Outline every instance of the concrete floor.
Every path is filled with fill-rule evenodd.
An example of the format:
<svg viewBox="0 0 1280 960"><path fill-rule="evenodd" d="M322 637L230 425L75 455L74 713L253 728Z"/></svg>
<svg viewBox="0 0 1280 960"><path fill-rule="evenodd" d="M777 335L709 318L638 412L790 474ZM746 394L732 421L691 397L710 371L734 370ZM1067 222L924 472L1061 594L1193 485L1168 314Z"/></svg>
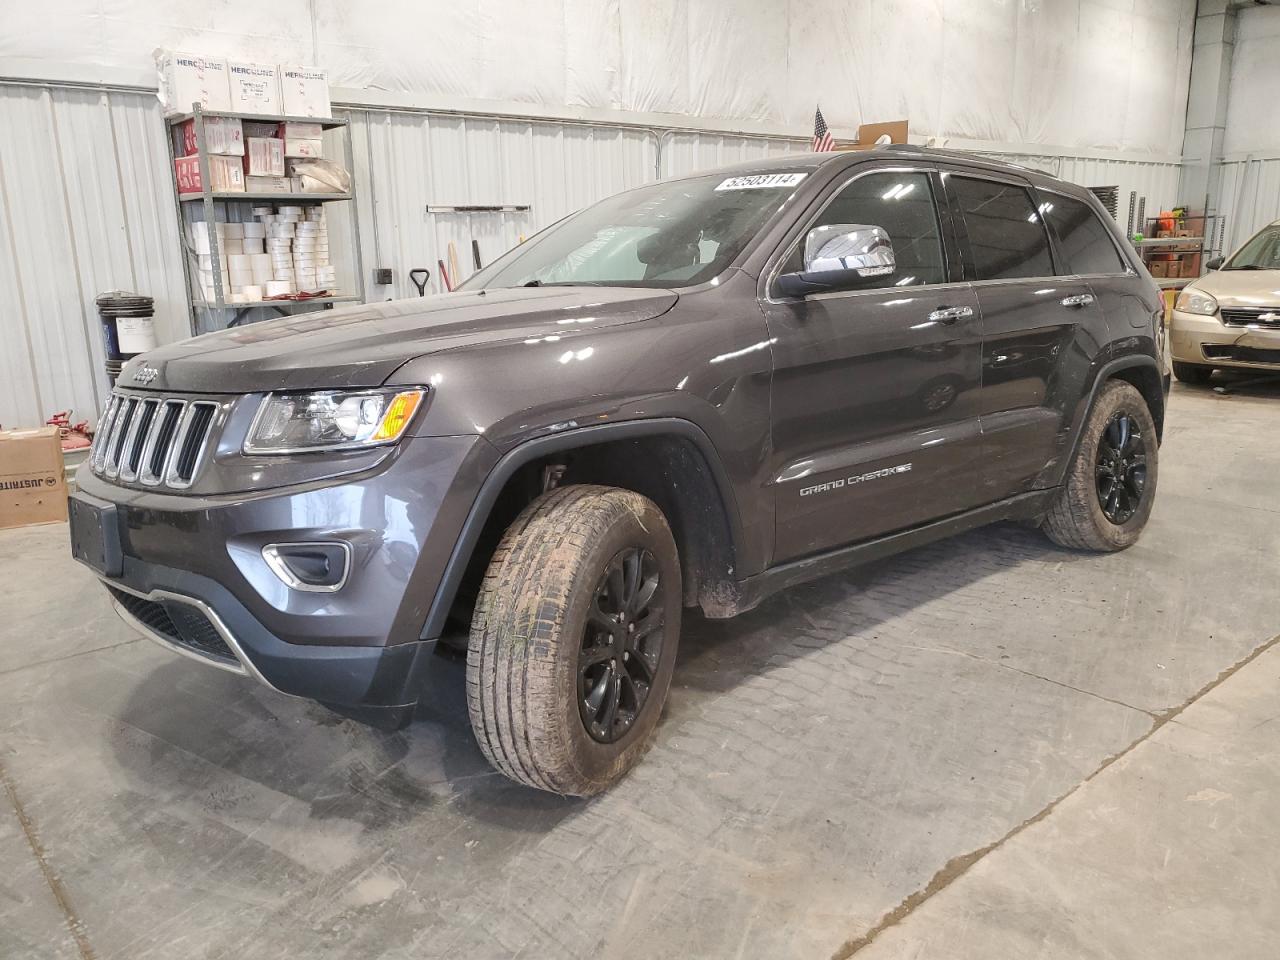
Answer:
<svg viewBox="0 0 1280 960"><path fill-rule="evenodd" d="M1175 385L1155 513L1141 543L1119 556L1073 554L1016 525L996 526L791 591L736 622L687 621L675 686L655 750L623 784L593 801L562 800L515 786L488 770L467 728L460 664L442 660L418 722L400 734L383 734L161 651L123 627L87 571L70 561L63 527L0 532L0 957L118 960L327 956L371 958L608 957L731 958L1274 957L1280 930L1280 835L1272 799L1280 792L1280 651L1268 648L1280 625L1275 573L1280 552L1280 392L1228 397Z"/></svg>

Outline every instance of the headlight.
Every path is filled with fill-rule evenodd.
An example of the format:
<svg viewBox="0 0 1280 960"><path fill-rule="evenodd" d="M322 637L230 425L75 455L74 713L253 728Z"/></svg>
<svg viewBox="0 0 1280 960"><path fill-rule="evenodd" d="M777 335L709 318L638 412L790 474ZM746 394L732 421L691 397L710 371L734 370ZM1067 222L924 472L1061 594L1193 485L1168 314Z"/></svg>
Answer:
<svg viewBox="0 0 1280 960"><path fill-rule="evenodd" d="M1218 310L1217 301L1211 296L1197 289L1189 288L1180 292L1175 303L1175 309L1181 312L1207 316L1213 316Z"/></svg>
<svg viewBox="0 0 1280 960"><path fill-rule="evenodd" d="M271 394L266 397L256 415L243 448L246 454L277 454L370 447L394 442L401 437L425 396L424 389L405 390L322 391L300 394Z"/></svg>

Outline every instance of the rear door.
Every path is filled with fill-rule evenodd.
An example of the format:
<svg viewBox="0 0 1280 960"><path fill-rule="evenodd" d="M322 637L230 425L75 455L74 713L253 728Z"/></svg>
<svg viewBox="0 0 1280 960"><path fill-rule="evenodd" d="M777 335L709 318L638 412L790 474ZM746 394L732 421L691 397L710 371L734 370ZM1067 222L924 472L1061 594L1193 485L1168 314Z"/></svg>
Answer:
<svg viewBox="0 0 1280 960"><path fill-rule="evenodd" d="M945 182L965 263L965 277L973 282L983 318L982 379L979 404L984 449L983 500L989 503L1034 488L1042 474L1065 452L1067 430L1081 386L1076 380L1080 368L1072 354L1079 328L1103 323L1103 313L1087 280L1060 274L1041 204L1029 183L1018 178L964 168L946 171Z"/></svg>
<svg viewBox="0 0 1280 960"><path fill-rule="evenodd" d="M1108 342L1127 328L1150 335L1153 330L1153 314L1164 306L1158 301L1153 302L1150 283L1139 276L1119 248L1115 232L1101 219L1108 216L1105 211L1086 200L1041 187L1037 191L1044 216L1056 239L1059 265L1063 272L1087 283L1104 313L1113 335L1107 336L1103 330L1085 330L1086 334L1096 333L1099 344Z"/></svg>
<svg viewBox="0 0 1280 960"><path fill-rule="evenodd" d="M800 223L779 261L772 264L765 277L799 269L803 239L811 228L832 224L875 225L887 231L897 260L895 272L850 289L789 299L773 291L762 301L773 350L771 475L776 505L776 562L911 527L972 506L980 497L978 394L980 384L981 320L972 288L952 271L958 256L935 168L859 164L856 173L834 185L820 202L819 212Z"/></svg>

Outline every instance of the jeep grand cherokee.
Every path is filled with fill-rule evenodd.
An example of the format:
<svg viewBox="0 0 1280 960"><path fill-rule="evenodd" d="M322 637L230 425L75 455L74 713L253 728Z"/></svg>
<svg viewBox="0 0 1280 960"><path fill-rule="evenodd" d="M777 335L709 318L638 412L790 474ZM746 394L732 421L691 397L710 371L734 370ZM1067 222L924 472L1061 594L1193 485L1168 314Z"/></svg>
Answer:
<svg viewBox="0 0 1280 960"><path fill-rule="evenodd" d="M97 573L127 621L171 650L294 695L407 723L438 648L464 626L470 718L482 752L506 776L544 790L583 795L599 791L628 771L650 743L672 680L683 607L729 618L788 585L999 519L1032 521L1065 547L1112 552L1135 542L1152 509L1165 395L1159 291L1100 206L1086 191L1033 171L947 152L890 147L775 159L633 189L578 212L512 250L451 294L322 312L235 328L163 347L128 363L107 407L72 503L73 552Z"/></svg>

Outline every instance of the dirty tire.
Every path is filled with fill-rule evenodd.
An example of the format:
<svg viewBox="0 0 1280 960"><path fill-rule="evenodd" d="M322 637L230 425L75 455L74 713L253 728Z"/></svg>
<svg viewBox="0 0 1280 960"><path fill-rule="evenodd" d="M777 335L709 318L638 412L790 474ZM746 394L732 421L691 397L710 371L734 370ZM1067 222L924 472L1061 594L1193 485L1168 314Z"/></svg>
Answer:
<svg viewBox="0 0 1280 960"><path fill-rule="evenodd" d="M1174 375L1178 381L1193 385L1203 385L1208 383L1213 372L1213 368L1209 366L1174 361L1172 365Z"/></svg>
<svg viewBox="0 0 1280 960"><path fill-rule="evenodd" d="M470 631L466 676L469 714L482 753L497 770L521 784L565 795L584 796L602 791L634 766L650 746L670 684L680 629L681 599L680 568L675 544L664 515L652 501L629 490L593 485L571 485L551 490L531 503L508 528L492 558L481 586ZM611 744L590 735L579 705L579 656L598 585L613 560L633 547L648 552L660 576L650 609L660 609L664 623L652 636L662 635L656 665L646 699L628 728Z"/></svg>
<svg viewBox="0 0 1280 960"><path fill-rule="evenodd" d="M1152 510L1158 475L1158 455L1155 425L1143 397L1130 383L1112 379L1103 385L1083 429L1082 438L1059 495L1045 517L1042 528L1054 543L1067 548L1106 552L1117 551L1131 546L1139 537ZM1117 413L1126 413L1138 426L1145 446L1146 478L1136 510L1124 523L1113 523L1104 513L1099 497L1095 473L1100 443L1108 423Z"/></svg>

